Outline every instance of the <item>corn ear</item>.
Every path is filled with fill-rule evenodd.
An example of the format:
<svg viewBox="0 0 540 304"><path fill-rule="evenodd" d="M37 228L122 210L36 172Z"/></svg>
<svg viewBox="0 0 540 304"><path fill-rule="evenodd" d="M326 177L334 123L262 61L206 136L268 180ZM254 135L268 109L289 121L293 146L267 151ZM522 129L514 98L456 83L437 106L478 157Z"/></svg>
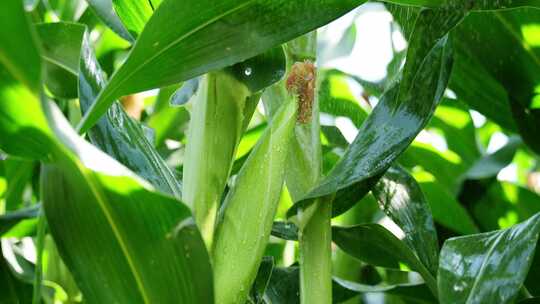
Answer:
<svg viewBox="0 0 540 304"><path fill-rule="evenodd" d="M235 184L225 199L217 226L213 252L214 274L216 297L216 303L224 304L235 303L244 304L250 287L254 280L268 241L273 221L277 208L283 183L287 155L296 120L296 104L292 99L282 105L239 173Z"/></svg>
<svg viewBox="0 0 540 304"><path fill-rule="evenodd" d="M237 146L244 128L244 115L246 100L250 94L246 86L229 73L222 71L208 73L202 78L200 87L194 99L187 139L187 143L183 174L183 200L193 208L196 220L208 248L211 248L214 229L215 220L221 196L225 187L236 151Z"/></svg>

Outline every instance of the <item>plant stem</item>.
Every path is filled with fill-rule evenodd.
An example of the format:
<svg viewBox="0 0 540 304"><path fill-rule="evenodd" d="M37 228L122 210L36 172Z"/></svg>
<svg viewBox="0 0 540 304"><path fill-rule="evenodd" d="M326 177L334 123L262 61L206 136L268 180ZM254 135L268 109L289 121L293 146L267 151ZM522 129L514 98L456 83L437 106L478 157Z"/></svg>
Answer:
<svg viewBox="0 0 540 304"><path fill-rule="evenodd" d="M332 271L331 250L331 217L332 207L330 198L320 200L310 207L315 208L315 211L306 226L300 232L299 238L300 252L300 275L301 297L301 303L323 304L332 303L331 275Z"/></svg>

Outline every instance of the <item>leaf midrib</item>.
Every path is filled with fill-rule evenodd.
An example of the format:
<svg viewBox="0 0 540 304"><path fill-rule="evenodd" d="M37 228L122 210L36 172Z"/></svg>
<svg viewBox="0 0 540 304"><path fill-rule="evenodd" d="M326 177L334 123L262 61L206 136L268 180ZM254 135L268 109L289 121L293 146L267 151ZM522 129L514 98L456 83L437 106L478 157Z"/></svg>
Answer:
<svg viewBox="0 0 540 304"><path fill-rule="evenodd" d="M151 303L148 296L141 278L142 278L141 274L139 273L131 256L124 240L121 235L119 230L114 221L112 217L111 212L108 208L105 202L104 195L99 189L99 185L94 176L88 174L83 168L79 168L83 176L88 183L89 188L94 195L99 206L106 218L109 223L114 235L117 240L122 251L127 261L129 267L135 280L144 302L148 304Z"/></svg>
<svg viewBox="0 0 540 304"><path fill-rule="evenodd" d="M116 88L120 87L124 83L128 80L134 75L142 69L150 62L157 58L175 45L181 42L212 23L214 23L222 18L231 14L255 2L257 0L250 0L240 5L222 13L196 27L173 41L160 50L156 52L146 60L139 64L132 72L128 74L120 81L116 84ZM113 90L114 93L114 87Z"/></svg>
<svg viewBox="0 0 540 304"><path fill-rule="evenodd" d="M499 20L504 27L514 39L516 39L518 43L522 46L525 51L538 66L540 67L540 59L532 50L530 45L520 37L520 35L516 32L505 18L499 12L495 12L497 13L494 13L495 17Z"/></svg>
<svg viewBox="0 0 540 304"><path fill-rule="evenodd" d="M496 246L501 240L505 233L500 233L497 237L493 243L490 247L488 253L487 251L486 257L483 261L472 287L466 300L465 303L469 303L470 300L479 283L481 277L482 277L489 259L494 251Z"/></svg>

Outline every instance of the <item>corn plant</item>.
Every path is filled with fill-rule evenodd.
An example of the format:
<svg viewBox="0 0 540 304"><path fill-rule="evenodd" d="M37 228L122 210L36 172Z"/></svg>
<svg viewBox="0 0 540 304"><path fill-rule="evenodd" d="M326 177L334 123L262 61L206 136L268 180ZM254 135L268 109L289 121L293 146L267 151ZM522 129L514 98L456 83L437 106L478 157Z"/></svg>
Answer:
<svg viewBox="0 0 540 304"><path fill-rule="evenodd" d="M0 303L214 303L218 304L439 303L540 303L540 157L540 0L227 0L1 0L0 9ZM385 76L376 81L332 64L338 59L356 61L354 49L372 47L357 39L357 20L372 10L385 13L391 27L391 41L400 36L405 44L400 50L392 43L392 58ZM338 18L345 29L330 30Z"/></svg>

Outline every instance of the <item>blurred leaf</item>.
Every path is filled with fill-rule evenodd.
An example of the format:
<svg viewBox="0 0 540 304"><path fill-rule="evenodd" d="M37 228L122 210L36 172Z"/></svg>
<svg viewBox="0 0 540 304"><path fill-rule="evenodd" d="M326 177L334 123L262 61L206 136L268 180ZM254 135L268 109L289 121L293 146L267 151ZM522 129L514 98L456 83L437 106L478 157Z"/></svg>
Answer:
<svg viewBox="0 0 540 304"><path fill-rule="evenodd" d="M0 293L0 303L5 304L31 303L32 299L32 285L28 284L22 282L12 274L12 271L9 266L2 253L2 251L0 248L0 283L3 287Z"/></svg>
<svg viewBox="0 0 540 304"><path fill-rule="evenodd" d="M507 303L511 302L522 285L531 264L540 228L540 213L527 221L508 229L450 239L446 241L441 252L439 274L439 295L442 303Z"/></svg>
<svg viewBox="0 0 540 304"><path fill-rule="evenodd" d="M360 129L358 135L341 160L327 176L312 190L289 210L288 216L296 215L298 208L311 204L315 198L324 196L337 192L333 205L333 214L336 215L352 206L344 204L351 202L345 196L362 197L391 164L407 147L428 122L445 90L451 67L451 51L445 34L463 18L463 12L431 11L426 9L420 16L411 43L401 82L386 93Z"/></svg>
<svg viewBox="0 0 540 304"><path fill-rule="evenodd" d="M537 139L539 135L536 127L540 122L540 110L531 107L540 81L540 48L535 46L533 38L527 30L528 27L537 25L540 18L540 11L536 9L524 9L500 12L482 13L472 13L455 32L458 52L465 61L476 62L506 91L504 95L498 94L497 99L506 101L506 113L511 113L525 143L537 153L540 153L540 146ZM484 86L483 77L475 82L469 82L468 92L484 91L476 89ZM459 76L468 71L457 69L455 73ZM489 106L498 101L492 100L485 100Z"/></svg>
<svg viewBox="0 0 540 304"><path fill-rule="evenodd" d="M412 249L383 227L377 224L363 224L350 227L332 227L332 237L334 242L343 250L354 257L372 265L390 268L395 268L399 269L399 264L404 263L409 266L412 270L420 273L433 293L436 294L437 290L435 278L425 266L420 261Z"/></svg>
<svg viewBox="0 0 540 304"><path fill-rule="evenodd" d="M250 297L254 304L262 304L266 303L263 298L271 276L272 275L272 271L274 267L274 259L271 257L263 257L263 259L260 266L256 277L250 292Z"/></svg>
<svg viewBox="0 0 540 304"><path fill-rule="evenodd" d="M190 115L188 111L185 107L172 107L169 105L169 101L175 93L177 86L173 86L160 89L155 106L155 112L148 118L147 125L155 131L155 141L154 143L157 148L163 147L166 139L170 139L181 140L187 127L187 124L190 118Z"/></svg>
<svg viewBox="0 0 540 304"><path fill-rule="evenodd" d="M419 183L421 189L430 205L434 220L445 227L462 234L470 234L478 232L478 228L465 208L457 201L455 197L430 174L424 171L414 172L414 177Z"/></svg>
<svg viewBox="0 0 540 304"><path fill-rule="evenodd" d="M30 181L34 172L35 162L12 158L8 158L4 160L5 172L5 177L7 181L7 189L5 195L5 209L9 211L16 210L25 205L23 196L25 188Z"/></svg>
<svg viewBox="0 0 540 304"><path fill-rule="evenodd" d="M461 186L463 176L469 168L457 154L451 151L441 151L436 149L431 145L414 141L399 158L399 163L410 170L414 170L420 168L430 173L450 194L457 194Z"/></svg>
<svg viewBox="0 0 540 304"><path fill-rule="evenodd" d="M49 139L52 133L44 116L38 111L26 111L19 109L23 100L26 109L40 109L39 93L41 86L41 70L40 57L37 50L37 38L24 10L22 0L10 0L0 3L0 109L2 109L0 117L0 129L2 133L0 140L0 148L8 154L28 158L44 160L48 158L52 143Z"/></svg>
<svg viewBox="0 0 540 304"><path fill-rule="evenodd" d="M39 212L40 206L36 205L31 207L10 212L0 215L0 236L2 236L20 222L24 220L36 218Z"/></svg>
<svg viewBox="0 0 540 304"><path fill-rule="evenodd" d="M29 19L24 10L22 0L7 0L0 3L0 62L4 65L1 74L9 74L18 81L20 81L32 91L37 92L41 86L41 65L38 50L33 44L37 40L37 36L33 28L29 23Z"/></svg>
<svg viewBox="0 0 540 304"><path fill-rule="evenodd" d="M200 77L198 77L186 81L174 92L170 99L170 104L174 106L181 106L187 103L196 93L199 87Z"/></svg>
<svg viewBox="0 0 540 304"><path fill-rule="evenodd" d="M360 127L368 115L367 111L362 108L352 93L347 82L347 77L334 70L320 72L319 74L322 79L321 87L319 91L320 112L331 114L336 117L342 116L350 119L356 127Z"/></svg>
<svg viewBox="0 0 540 304"><path fill-rule="evenodd" d="M350 55L354 48L356 42L357 32L356 27L354 21L345 31L338 42L334 45L328 45L329 43L325 41L319 41L318 49L323 51L317 56L318 61L323 64L332 60Z"/></svg>
<svg viewBox="0 0 540 304"><path fill-rule="evenodd" d="M516 131L517 127L513 118L506 91L481 65L476 59L467 56L458 52L455 56L455 67L449 85L451 89L455 91L459 98L465 102L473 109L484 115L505 129L511 131ZM479 86L483 88L482 90L476 90Z"/></svg>
<svg viewBox="0 0 540 304"><path fill-rule="evenodd" d="M477 142L474 123L466 105L457 100L444 99L435 112L434 116L427 128L441 131L447 144L448 149L456 153L467 166L480 157L480 153Z"/></svg>
<svg viewBox="0 0 540 304"><path fill-rule="evenodd" d="M430 208L419 186L412 176L400 167L392 166L371 191L378 201L381 209L402 229L405 234L404 242L415 252L419 259L430 272L435 275L437 271L438 257L438 250L437 233L433 221Z"/></svg>
<svg viewBox="0 0 540 304"><path fill-rule="evenodd" d="M298 240L298 228L294 223L288 222L279 221L275 221L273 224L271 232L272 236L273 236L286 240L290 240L294 241Z"/></svg>
<svg viewBox="0 0 540 304"><path fill-rule="evenodd" d="M64 23L64 26L60 26L56 23L39 24L36 28L42 43L42 57L44 62L45 74L45 84L54 96L61 98L69 99L78 98L78 90L77 83L80 42L82 39L85 30L83 26L79 26L69 23Z"/></svg>
<svg viewBox="0 0 540 304"><path fill-rule="evenodd" d="M101 94L96 103L85 117L79 127L83 133L102 116L115 98L131 93L169 85L193 78L206 72L228 66L247 59L329 22L346 13L364 2L364 0L337 0L297 1L293 3L283 0L269 2L261 0L252 1L225 0L216 6L213 0L205 0L195 3L173 0L165 0L148 21L135 46L123 66L117 71Z"/></svg>
<svg viewBox="0 0 540 304"><path fill-rule="evenodd" d="M511 137L506 145L501 148L495 152L480 159L476 162L473 165L466 174L466 177L470 179L482 179L495 176L503 169L511 163L515 155L518 148L522 145L522 140L518 137Z"/></svg>
<svg viewBox="0 0 540 304"><path fill-rule="evenodd" d="M522 187L506 182L500 182L498 183L493 183L487 190L484 196L477 200L473 206L472 211L479 224L486 231L507 228L517 223L528 219L540 211L540 196L536 193Z"/></svg>
<svg viewBox="0 0 540 304"><path fill-rule="evenodd" d="M118 16L113 9L113 5L112 0L86 0L88 4L93 10L95 13L103 22L105 24L121 37L128 41L133 42L134 40L133 36L131 35L122 23Z"/></svg>

